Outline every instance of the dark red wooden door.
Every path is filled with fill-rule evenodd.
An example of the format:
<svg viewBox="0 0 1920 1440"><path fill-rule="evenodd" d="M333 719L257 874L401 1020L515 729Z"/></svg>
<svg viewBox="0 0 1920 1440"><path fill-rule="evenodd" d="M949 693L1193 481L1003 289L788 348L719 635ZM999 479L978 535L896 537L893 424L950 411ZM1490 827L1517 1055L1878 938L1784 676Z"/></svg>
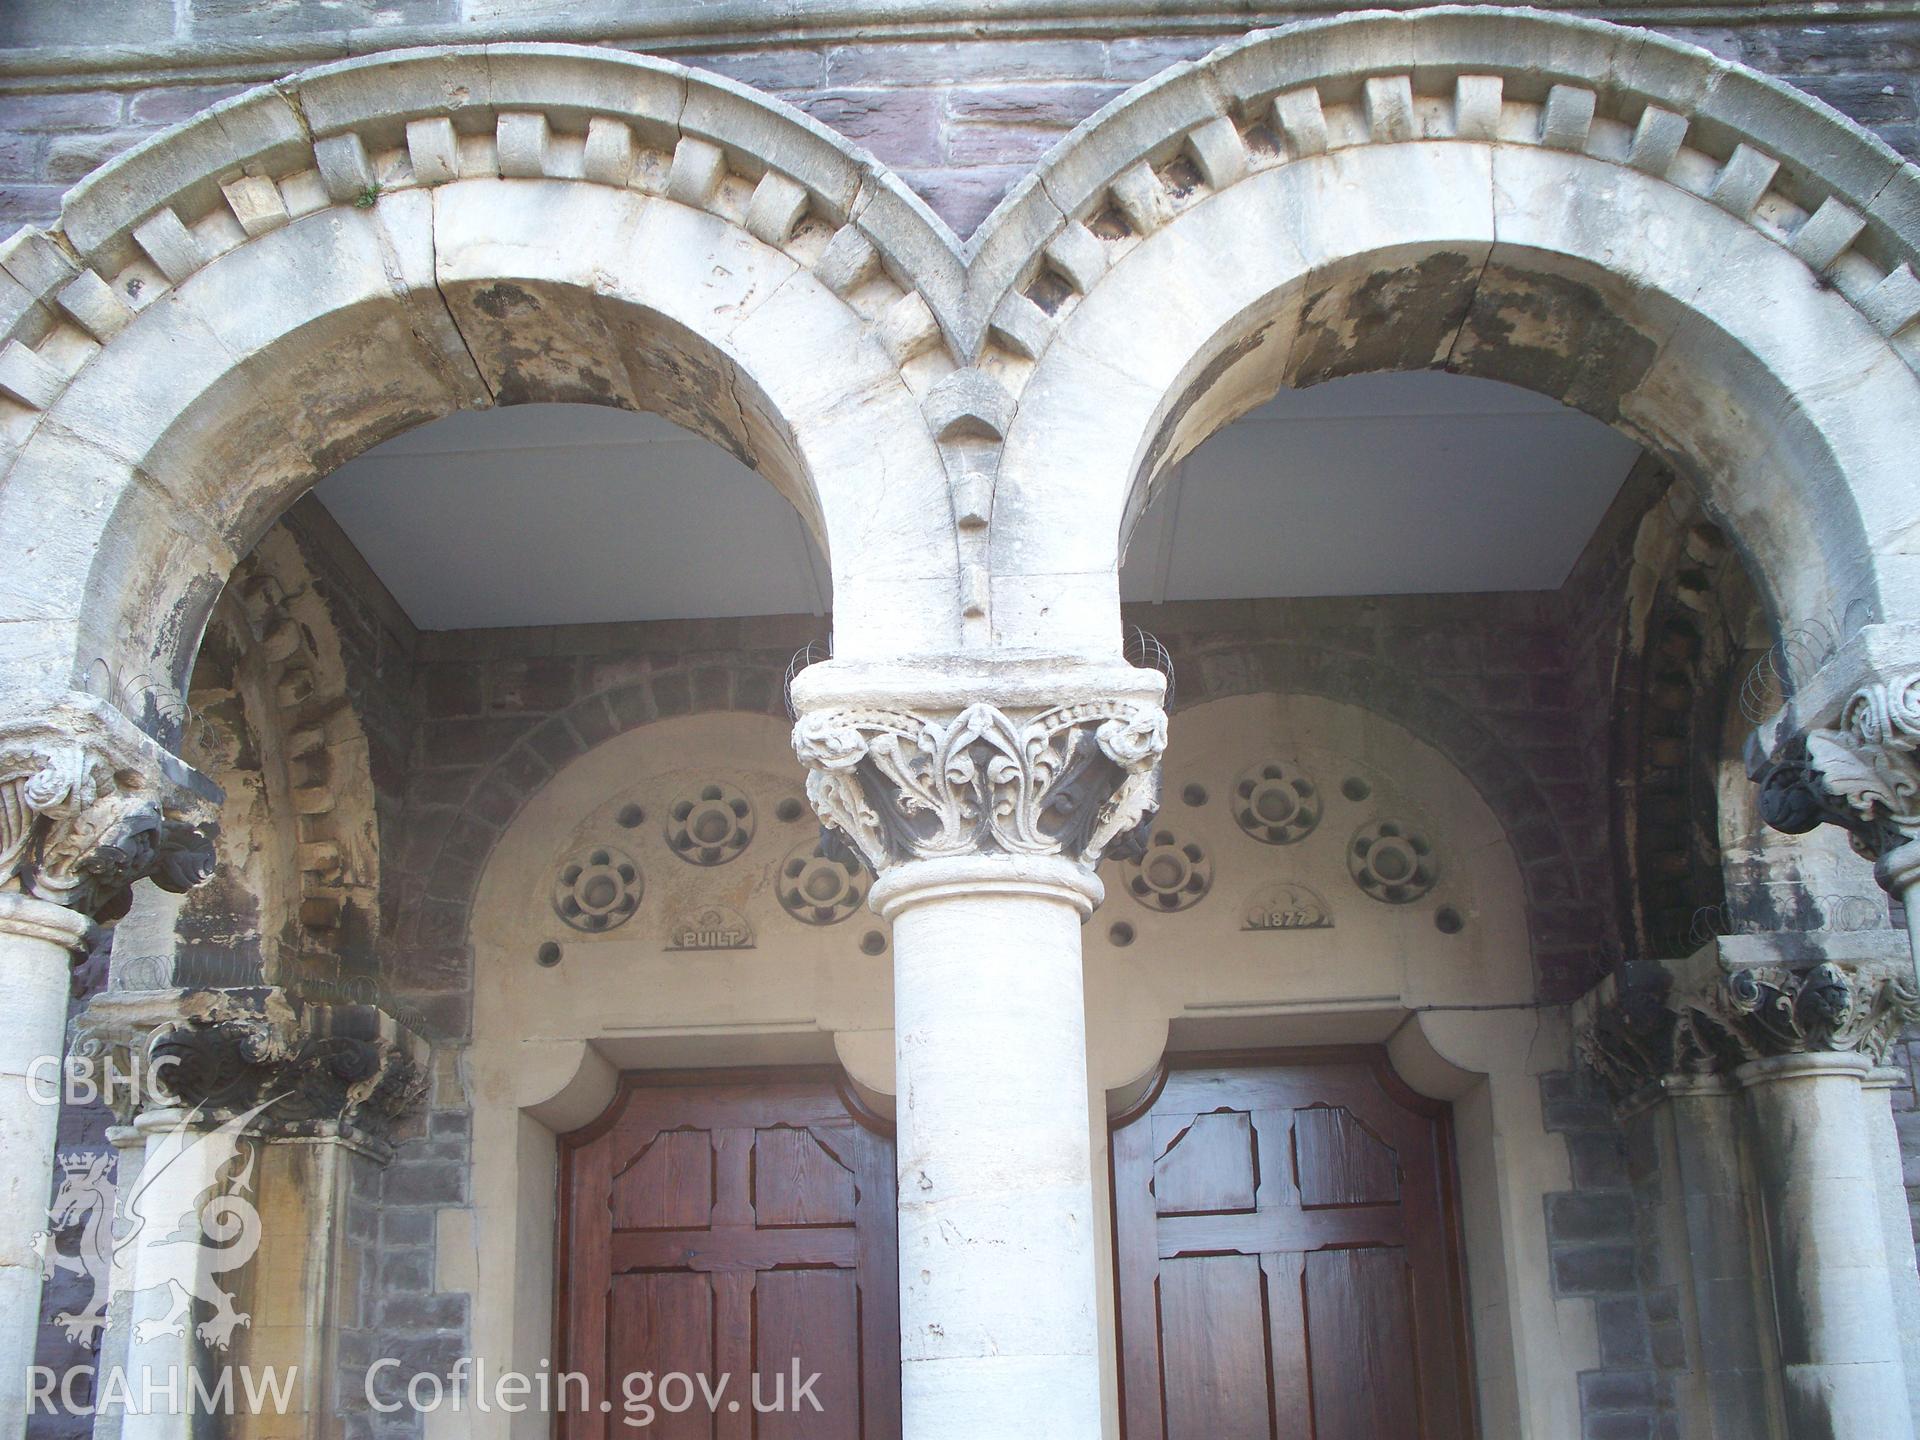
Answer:
<svg viewBox="0 0 1920 1440"><path fill-rule="evenodd" d="M1112 1148L1124 1427L1128 1440L1464 1440L1472 1433L1464 1307L1453 1211L1452 1145L1446 1107L1416 1097L1394 1078L1379 1051L1204 1058L1175 1067L1152 1105L1116 1126Z"/></svg>
<svg viewBox="0 0 1920 1440"><path fill-rule="evenodd" d="M569 1397L557 1424L565 1440L640 1434L670 1440L895 1440L900 1430L894 1147L878 1123L855 1114L828 1071L628 1078L606 1116L562 1142L560 1369L587 1375L590 1400L584 1409ZM650 1418L632 1399L649 1391ZM652 1375L651 1387L626 1377Z"/></svg>

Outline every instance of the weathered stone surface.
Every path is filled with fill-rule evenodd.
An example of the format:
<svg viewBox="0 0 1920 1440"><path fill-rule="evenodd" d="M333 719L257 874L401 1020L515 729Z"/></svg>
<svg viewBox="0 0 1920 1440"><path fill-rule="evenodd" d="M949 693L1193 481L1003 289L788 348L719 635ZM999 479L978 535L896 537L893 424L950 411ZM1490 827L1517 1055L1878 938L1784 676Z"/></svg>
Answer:
<svg viewBox="0 0 1920 1440"><path fill-rule="evenodd" d="M708 55L715 71L790 87L830 124L811 123L676 67L538 44L347 65L239 101L82 184L60 236L11 252L6 295L4 528L37 540L5 577L5 673L21 690L59 684L97 652L183 672L222 579L286 500L347 453L459 404L587 398L660 408L759 466L828 538L841 660L1008 648L1110 658L1121 632L1113 563L1156 472L1276 385L1423 364L1530 382L1690 461L1784 614L1862 604L1892 624L1912 593L1913 494L1902 436L1915 430L1911 178L1888 152L1780 88L1649 37L1573 22L1475 13L1326 24L1178 70L1109 115L1022 185L1029 160L1131 77L1207 50L1210 37L1099 34L1026 42L884 40ZM1199 689L1214 699L1266 687L1348 695L1445 747L1506 824L1485 841L1516 849L1540 994L1564 999L1609 953L1605 808L1593 796L1607 644L1564 618L1491 636L1444 625L1428 610L1393 627L1342 611L1326 644L1212 615L1191 622ZM465 989L472 901L496 846L563 769L628 727L780 705L781 654L723 658L715 635L659 635L639 661L504 655L477 684L429 673L419 694L432 719L372 724L391 811L412 785L399 871L378 902L424 1011L453 1036L481 1028ZM1565 1174L1532 1175L1526 1242L1601 1333L1583 1380L1554 1372L1596 1434L1653 1428L1671 1410L1659 1374L1676 1356L1671 1284L1648 1285L1637 1198L1659 1170L1637 1139L1626 1154L1595 1096L1555 1085L1538 1112L1566 1134ZM107 107L17 96L9 177L44 186L195 97L151 86ZM334 24L429 26L444 12L422 5L252 15L222 4L181 10L186 42L258 31L337 55L381 38L304 40ZM427 1354L476 1317L432 1276L416 1224L372 1308ZM469 1121L460 1108L396 1167L390 1213L467 1213ZM994 716L971 711L979 729L948 772L901 771L958 814ZM1015 197L968 267L913 187L967 231L1009 186ZM1909 107L1836 71L1835 97L1891 127L1913 124ZM1008 403L946 411L954 374L992 375ZM835 128L912 167L907 185L850 154ZM1007 711L995 787L1034 755ZM1877 29L1872 75L1899 75L1909 36ZM943 744L948 712L923 706L898 733ZM295 852L310 875L337 853L304 833ZM1785 1002L1804 1038L1817 1032L1799 982ZM307 824L323 786L300 784L293 809ZM1777 58L1820 75L1803 39ZM547 6L526 23L594 20ZM991 810L1018 829L1026 800ZM848 724L870 754L879 725Z"/></svg>

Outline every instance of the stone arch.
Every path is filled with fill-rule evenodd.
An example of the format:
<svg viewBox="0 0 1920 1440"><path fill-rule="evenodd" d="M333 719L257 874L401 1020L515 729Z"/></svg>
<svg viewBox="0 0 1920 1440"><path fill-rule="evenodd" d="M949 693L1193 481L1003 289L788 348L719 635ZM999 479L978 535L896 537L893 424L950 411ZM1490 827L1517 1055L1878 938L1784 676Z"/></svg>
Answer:
<svg viewBox="0 0 1920 1440"><path fill-rule="evenodd" d="M1620 625L1618 661L1614 669L1609 737L1613 839L1625 950L1638 959L1686 954L1727 926L1729 906L1721 849L1721 771L1738 753L1738 738L1729 751L1727 732L1764 618L1750 580L1720 529L1705 518L1695 498L1670 485L1668 495L1650 507L1636 527Z"/></svg>
<svg viewBox="0 0 1920 1440"><path fill-rule="evenodd" d="M539 399L583 399L660 411L756 465L812 525L835 571L841 654L958 646L957 557L944 469L917 396L954 368L936 317L957 287L948 234L899 184L830 133L776 101L670 63L571 46L501 45L404 52L319 68L232 99L121 156L69 193L58 230L20 234L5 252L7 337L0 347L0 526L34 540L15 553L3 616L16 637L0 663L7 682L30 694L75 684L94 660L181 687L212 601L240 558L301 491L361 448L456 408ZM137 719L171 741L164 705Z"/></svg>
<svg viewBox="0 0 1920 1440"><path fill-rule="evenodd" d="M1019 388L994 500L995 638L1019 645L1068 623L1070 649L1109 650L1117 634L1114 563L1160 469L1279 388L1372 369L1442 367L1528 385L1611 422L1697 479L1710 513L1744 554L1776 615L1899 620L1911 606L1916 511L1904 457L1887 441L1920 419L1920 284L1913 272L1920 174L1831 109L1687 45L1600 23L1488 8L1358 16L1255 35L1135 90L1090 122L1001 208L971 277Z"/></svg>
<svg viewBox="0 0 1920 1440"><path fill-rule="evenodd" d="M275 526L241 563L211 612L186 695L181 755L225 791L216 839L217 860L211 883L186 894L174 927L182 972L200 984L264 983L290 988L372 974L381 921L381 847L383 824L368 736L353 690L351 667L327 599L296 536L284 524Z"/></svg>

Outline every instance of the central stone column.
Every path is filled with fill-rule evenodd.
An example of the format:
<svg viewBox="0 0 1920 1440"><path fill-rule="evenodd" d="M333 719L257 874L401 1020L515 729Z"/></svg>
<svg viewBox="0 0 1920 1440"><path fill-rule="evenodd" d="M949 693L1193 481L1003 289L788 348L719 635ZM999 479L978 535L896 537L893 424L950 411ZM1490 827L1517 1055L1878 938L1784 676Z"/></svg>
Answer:
<svg viewBox="0 0 1920 1440"><path fill-rule="evenodd" d="M797 676L795 749L809 770L808 793L823 821L857 847L879 876L870 903L894 925L903 1427L907 1440L998 1440L1025 1432L1061 1440L1096 1440L1101 1432L1095 1221L1079 927L1103 896L1094 865L1132 842L1158 802L1158 766L1166 739L1162 676L1128 667L1032 663L996 669L842 667L828 661Z"/></svg>

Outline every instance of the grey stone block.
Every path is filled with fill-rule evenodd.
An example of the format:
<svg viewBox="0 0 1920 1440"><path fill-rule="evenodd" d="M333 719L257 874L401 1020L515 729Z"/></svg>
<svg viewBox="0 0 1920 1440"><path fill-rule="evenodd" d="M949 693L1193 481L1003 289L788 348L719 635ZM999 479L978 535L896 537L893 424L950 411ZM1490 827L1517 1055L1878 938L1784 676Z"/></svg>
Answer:
<svg viewBox="0 0 1920 1440"><path fill-rule="evenodd" d="M949 166L962 171L981 166L999 166L1017 170L1038 160L1055 147L1067 132L1063 128L1027 125L948 124L944 132L944 158Z"/></svg>
<svg viewBox="0 0 1920 1440"><path fill-rule="evenodd" d="M830 90L806 94L797 101L806 113L894 167L919 166L937 162L941 153L940 137L941 107L939 95L931 91L874 90Z"/></svg>
<svg viewBox="0 0 1920 1440"><path fill-rule="evenodd" d="M1635 1217L1632 1197L1625 1191L1565 1192L1547 1196L1547 1218L1549 1237L1554 1241L1629 1240L1633 1238Z"/></svg>
<svg viewBox="0 0 1920 1440"><path fill-rule="evenodd" d="M1612 1412L1584 1417L1582 1430L1583 1440L1658 1440L1657 1417L1650 1413Z"/></svg>
<svg viewBox="0 0 1920 1440"><path fill-rule="evenodd" d="M1044 40L982 45L959 42L867 44L834 48L827 56L827 84L837 86L884 86L943 85L972 80L1031 80L1049 78L1081 78L1104 73L1106 46L1098 40Z"/></svg>
<svg viewBox="0 0 1920 1440"><path fill-rule="evenodd" d="M1023 165L998 166L979 165L905 171L902 177L956 233L963 238L972 234L1027 171Z"/></svg>
<svg viewBox="0 0 1920 1440"><path fill-rule="evenodd" d="M1652 1410L1660 1403L1661 1385L1658 1376L1652 1370L1601 1370L1582 1373L1579 1378L1583 1407L1587 1412L1617 1410Z"/></svg>
<svg viewBox="0 0 1920 1440"><path fill-rule="evenodd" d="M1060 83L954 87L945 92L946 113L953 119L996 124L1025 125L1071 128L1122 93L1125 87L1115 84Z"/></svg>
<svg viewBox="0 0 1920 1440"><path fill-rule="evenodd" d="M1640 1302L1636 1297L1599 1300L1595 1304L1595 1315L1603 1362L1610 1367L1645 1365L1650 1357L1649 1327Z"/></svg>
<svg viewBox="0 0 1920 1440"><path fill-rule="evenodd" d="M788 94L793 98L818 90L826 84L826 54L822 49L775 49L716 53L674 53L675 60L693 69L708 71L766 92Z"/></svg>
<svg viewBox="0 0 1920 1440"><path fill-rule="evenodd" d="M1622 1295L1634 1290L1637 1283L1637 1252L1631 1244L1594 1244L1557 1248L1551 1257L1555 1292L1564 1295Z"/></svg>
<svg viewBox="0 0 1920 1440"><path fill-rule="evenodd" d="M428 1205L460 1203L465 1198L466 1166L460 1161L432 1161L418 1164L397 1159L383 1176L383 1200L390 1205Z"/></svg>
<svg viewBox="0 0 1920 1440"><path fill-rule="evenodd" d="M63 185L77 181L144 138L144 133L136 130L116 130L107 132L76 133L51 136L47 142L40 179Z"/></svg>
<svg viewBox="0 0 1920 1440"><path fill-rule="evenodd" d="M460 18L457 0L338 0L328 4L262 5L256 0L191 0L188 23L194 36L255 36L262 37L455 22Z"/></svg>
<svg viewBox="0 0 1920 1440"><path fill-rule="evenodd" d="M173 0L10 0L0 11L0 48L129 45L172 39L175 31L175 8Z"/></svg>
<svg viewBox="0 0 1920 1440"><path fill-rule="evenodd" d="M113 128L119 124L124 110L123 97L115 92L105 90L0 96L0 132L49 132Z"/></svg>
<svg viewBox="0 0 1920 1440"><path fill-rule="evenodd" d="M138 92L127 101L127 117L134 123L159 128L185 120L219 102L245 90L247 86L168 86Z"/></svg>
<svg viewBox="0 0 1920 1440"><path fill-rule="evenodd" d="M467 1324L469 1297L462 1295L391 1296L380 1306L380 1323L383 1329L391 1331L457 1329Z"/></svg>

